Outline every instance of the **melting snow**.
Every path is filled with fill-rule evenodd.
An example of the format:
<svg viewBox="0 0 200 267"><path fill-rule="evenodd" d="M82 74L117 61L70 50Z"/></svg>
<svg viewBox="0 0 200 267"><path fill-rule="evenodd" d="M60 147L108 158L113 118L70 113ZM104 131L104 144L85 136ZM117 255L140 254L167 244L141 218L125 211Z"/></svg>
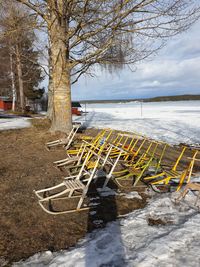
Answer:
<svg viewBox="0 0 200 267"><path fill-rule="evenodd" d="M98 191L101 196L103 197L115 195L118 194L116 192L108 187L103 188L105 189L99 188L97 188Z"/></svg>
<svg viewBox="0 0 200 267"><path fill-rule="evenodd" d="M138 193L137 191L134 191L126 194L122 194L123 196L130 199L135 198L141 199L142 201L142 198Z"/></svg>
<svg viewBox="0 0 200 267"><path fill-rule="evenodd" d="M126 266L149 267L182 266L193 267L200 266L200 256L199 252L200 242L200 214L198 209L194 207L195 196L191 193L186 196L186 200L177 205L172 200L176 197L176 193L171 194L153 194L147 206L143 209L135 211L116 221L108 224L104 229L96 230L89 234L73 248L55 253L48 251L37 254L26 260L14 264L13 266L30 267L42 267L46 266L55 267L73 267ZM188 102L143 103L142 112L140 104L135 103L121 104L87 105L87 111L90 111L86 117L82 119L88 126L95 127L106 127L123 130L139 132L153 138L158 139L172 143L199 143L200 129L200 101L186 101ZM153 226L148 225L148 218L160 219L166 221L167 225ZM112 190L108 189L101 193L108 195L113 194ZM128 197L139 197L138 193L132 193Z"/></svg>
<svg viewBox="0 0 200 267"><path fill-rule="evenodd" d="M28 118L11 118L7 119L0 119L0 131L3 130L15 129L22 128L30 127L31 124L30 123Z"/></svg>
<svg viewBox="0 0 200 267"><path fill-rule="evenodd" d="M186 196L186 201L182 202L178 205L173 202L170 194L157 195L153 197L145 208L140 210L135 211L128 215L124 218L108 224L105 229L97 230L89 234L73 248L56 253L46 252L37 254L25 261L14 264L15 267L20 266L25 267L42 267L46 266L55 267L59 266L64 267L85 267L116 266L160 267L169 266L200 266L200 260L199 248L200 244L200 233L199 229L200 215L199 211L194 209L192 204L195 200L193 195ZM159 218L170 223L166 225L156 226L150 226L148 223L148 217L155 218ZM173 198L177 197L177 193L173 193Z"/></svg>

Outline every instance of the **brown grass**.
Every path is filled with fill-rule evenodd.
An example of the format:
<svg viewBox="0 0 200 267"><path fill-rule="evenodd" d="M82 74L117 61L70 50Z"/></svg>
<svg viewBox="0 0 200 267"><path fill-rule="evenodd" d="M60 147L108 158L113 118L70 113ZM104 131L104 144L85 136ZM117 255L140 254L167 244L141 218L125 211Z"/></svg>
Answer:
<svg viewBox="0 0 200 267"><path fill-rule="evenodd" d="M99 197L100 204L96 210L97 212L93 217L89 211L65 215L53 216L45 213L38 205L33 190L43 188L54 185L62 181L64 174L54 168L52 162L65 157L65 152L62 148L49 151L45 149L44 145L47 141L54 140L59 135L51 135L47 130L49 122L44 120L34 119L32 128L0 132L0 150L1 154L0 161L0 177L1 181L0 194L1 203L0 210L0 259L2 264L4 258L10 263L30 256L40 251L50 250L54 251L67 248L76 244L79 239L84 237L87 232L99 227L103 227L109 221L115 220L119 214L124 214L144 206L146 202L138 199L126 199L121 196L108 197L104 198ZM98 195L94 186L91 190L91 196ZM103 223L99 226L94 223L98 219L102 219Z"/></svg>

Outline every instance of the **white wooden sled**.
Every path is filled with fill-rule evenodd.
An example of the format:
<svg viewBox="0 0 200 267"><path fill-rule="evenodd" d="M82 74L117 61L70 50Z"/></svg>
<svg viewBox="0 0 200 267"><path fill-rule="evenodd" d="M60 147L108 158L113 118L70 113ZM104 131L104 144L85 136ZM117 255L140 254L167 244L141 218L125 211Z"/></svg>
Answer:
<svg viewBox="0 0 200 267"><path fill-rule="evenodd" d="M75 136L77 132L80 127L80 125L74 125L72 129L66 138L56 140L46 143L45 148L46 146L47 150L49 150L53 147L60 145L61 145L67 150L70 146L73 141Z"/></svg>
<svg viewBox="0 0 200 267"><path fill-rule="evenodd" d="M58 185L40 190L34 191L38 199L38 203L45 212L55 215L74 212L89 209L89 206L85 207L83 204L84 199L88 191L89 186L92 180L95 176L99 163L100 157L97 158L96 163L93 169L89 173L85 168L86 163L91 153L93 153L90 149L79 172L77 176L73 176L65 177L62 183L58 184ZM58 211L54 211L53 206L54 202L58 201L74 199L74 198L78 198L78 203L75 209L69 209ZM79 195L75 195L76 192ZM55 193L58 189L59 191Z"/></svg>

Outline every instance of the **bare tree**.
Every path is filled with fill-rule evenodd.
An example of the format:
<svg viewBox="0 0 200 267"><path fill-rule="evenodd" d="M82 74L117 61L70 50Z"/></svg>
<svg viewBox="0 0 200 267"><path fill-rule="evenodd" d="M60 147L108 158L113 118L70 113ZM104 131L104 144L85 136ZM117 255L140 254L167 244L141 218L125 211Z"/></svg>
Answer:
<svg viewBox="0 0 200 267"><path fill-rule="evenodd" d="M16 91L15 80L13 68L13 54L11 48L9 50L10 66L10 76L11 80L12 92L12 111L15 111L16 105Z"/></svg>
<svg viewBox="0 0 200 267"><path fill-rule="evenodd" d="M23 37L23 31L25 26L22 27L23 21L25 14L19 10L19 9L15 3L14 4L9 1L7 3L3 3L1 7L1 21L0 23L3 34L2 34L1 38L4 38L9 46L10 60L13 59L13 55L15 54L16 60L17 73L19 89L20 106L22 111L24 110L25 103L24 98L24 88L22 76L22 65L21 60L20 45ZM12 71L13 72L13 60L11 61L12 65L10 64ZM12 82L14 82L13 78L14 74L15 73L12 73L11 78L12 78Z"/></svg>
<svg viewBox="0 0 200 267"><path fill-rule="evenodd" d="M100 64L117 67L117 68L126 64L133 64L147 57L162 46L166 38L185 30L199 17L199 6L198 1L194 0L132 0L105 0L101 1L97 0L16 0L30 8L35 15L46 23L50 42L51 65L53 92L53 113L51 131L58 131L67 132L72 128L71 111L71 84L77 81L80 76L90 71L94 64Z"/></svg>
<svg viewBox="0 0 200 267"><path fill-rule="evenodd" d="M10 1L1 3L0 22L0 28L1 32L0 37L0 44L6 44L10 63L9 65L10 69L10 77L12 90L13 102L13 110L14 110L16 95L18 95L19 105L21 110L24 111L25 109L26 102L25 98L29 96L34 97L35 94L37 96L43 94L41 90L35 93L35 88L38 84L43 78L41 74L42 71L38 63L38 58L39 52L33 49L33 44L36 38L35 36L34 29L36 26L36 21L34 17L30 15L26 7L16 2Z"/></svg>

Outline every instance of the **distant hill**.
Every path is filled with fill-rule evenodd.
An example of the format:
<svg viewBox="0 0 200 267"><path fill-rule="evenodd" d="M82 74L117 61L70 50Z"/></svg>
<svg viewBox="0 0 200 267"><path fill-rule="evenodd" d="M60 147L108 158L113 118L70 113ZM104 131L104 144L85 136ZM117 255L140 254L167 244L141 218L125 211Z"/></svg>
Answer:
<svg viewBox="0 0 200 267"><path fill-rule="evenodd" d="M83 104L88 103L114 103L123 102L123 103L135 101L152 102L172 101L181 101L196 100L200 100L200 95L191 95L187 94L189 95L185 95L169 96L161 96L150 98L131 99L111 100L83 100L79 102Z"/></svg>
<svg viewBox="0 0 200 267"><path fill-rule="evenodd" d="M200 100L200 95L179 95L175 96L163 96L151 98L145 99L143 99L143 102L154 102L169 101L181 101L196 100Z"/></svg>

